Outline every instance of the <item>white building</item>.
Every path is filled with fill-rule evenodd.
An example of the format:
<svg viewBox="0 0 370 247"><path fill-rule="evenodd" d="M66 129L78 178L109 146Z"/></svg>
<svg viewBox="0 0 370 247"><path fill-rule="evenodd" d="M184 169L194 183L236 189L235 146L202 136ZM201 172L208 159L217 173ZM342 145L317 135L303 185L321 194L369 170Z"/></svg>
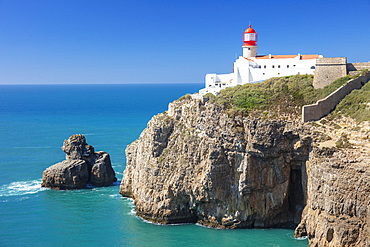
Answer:
<svg viewBox="0 0 370 247"><path fill-rule="evenodd" d="M316 58L322 57L322 55L302 55L298 53L297 55L257 55L257 34L250 24L249 27L243 34L243 56L241 56L234 62L233 73L227 74L207 74L205 78L205 88L200 90L198 94L203 95L207 93L212 93L217 95L220 90L229 87L233 87L237 85L262 81L274 77L289 76L299 74L313 74L315 69L316 62Z"/></svg>

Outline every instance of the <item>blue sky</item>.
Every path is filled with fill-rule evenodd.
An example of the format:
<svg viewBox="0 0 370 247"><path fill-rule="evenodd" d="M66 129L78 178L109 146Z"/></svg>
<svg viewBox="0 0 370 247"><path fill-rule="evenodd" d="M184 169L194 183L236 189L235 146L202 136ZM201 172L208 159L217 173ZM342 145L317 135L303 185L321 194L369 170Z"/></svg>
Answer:
<svg viewBox="0 0 370 247"><path fill-rule="evenodd" d="M94 0L0 0L0 84L7 84L122 83L202 83L206 73L232 73L232 64L236 57L242 54L242 34L251 20L252 27L259 33L258 54L321 54L327 57L336 56L346 56L350 62L370 61L370 17L370 0L348 1L225 1L189 1Z"/></svg>

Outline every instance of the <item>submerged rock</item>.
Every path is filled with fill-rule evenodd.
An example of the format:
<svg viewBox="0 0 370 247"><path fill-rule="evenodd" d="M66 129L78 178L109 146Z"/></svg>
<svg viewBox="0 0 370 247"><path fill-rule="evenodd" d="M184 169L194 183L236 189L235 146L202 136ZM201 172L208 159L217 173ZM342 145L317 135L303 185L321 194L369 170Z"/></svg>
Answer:
<svg viewBox="0 0 370 247"><path fill-rule="evenodd" d="M117 181L114 171L112 167L109 155L105 152L94 152L94 148L86 143L85 136L77 134L79 135L73 135L67 140L65 140L62 149L66 154L66 160L56 164L46 169L43 173L43 178L42 187L46 187L56 189L80 189L86 187L87 183L90 183L95 186L107 186Z"/></svg>

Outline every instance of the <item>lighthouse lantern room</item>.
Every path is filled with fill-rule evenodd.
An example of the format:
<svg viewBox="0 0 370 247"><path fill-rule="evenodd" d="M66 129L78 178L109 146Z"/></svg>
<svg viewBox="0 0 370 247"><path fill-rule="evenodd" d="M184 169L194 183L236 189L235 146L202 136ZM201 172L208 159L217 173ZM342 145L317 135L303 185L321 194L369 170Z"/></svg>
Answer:
<svg viewBox="0 0 370 247"><path fill-rule="evenodd" d="M243 34L243 42L244 40L243 49L243 57L248 58L256 57L257 55L257 44L256 46L257 38L257 34L253 28L252 29L250 24L249 27L250 28L247 28Z"/></svg>

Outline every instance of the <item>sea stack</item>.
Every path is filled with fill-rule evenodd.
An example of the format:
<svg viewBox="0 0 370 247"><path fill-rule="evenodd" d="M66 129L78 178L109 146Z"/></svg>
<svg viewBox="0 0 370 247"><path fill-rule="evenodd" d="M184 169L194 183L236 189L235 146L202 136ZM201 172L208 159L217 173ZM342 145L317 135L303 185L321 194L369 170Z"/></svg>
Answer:
<svg viewBox="0 0 370 247"><path fill-rule="evenodd" d="M86 143L86 139L83 135L77 134L65 139L62 149L66 154L66 160L51 166L43 172L43 178L42 187L46 187L54 189L66 190L73 189L80 189L85 187L89 182L94 186L108 186L117 181L114 171L112 167L109 155L105 152L95 152L94 147Z"/></svg>

